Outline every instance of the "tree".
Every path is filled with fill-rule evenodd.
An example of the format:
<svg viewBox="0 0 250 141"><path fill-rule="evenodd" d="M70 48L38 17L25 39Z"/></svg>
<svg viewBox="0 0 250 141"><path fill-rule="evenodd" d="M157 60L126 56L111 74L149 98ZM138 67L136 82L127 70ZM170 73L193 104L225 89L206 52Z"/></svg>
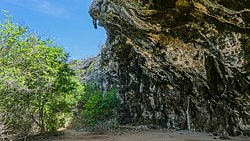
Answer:
<svg viewBox="0 0 250 141"><path fill-rule="evenodd" d="M19 136L27 135L34 125L39 127L42 134L48 132L55 131L58 127L62 126L65 114L69 113L75 101L75 93L77 86L77 82L74 78L74 73L67 64L68 54L64 52L62 48L55 46L51 40L45 40L28 32L28 28L12 23L9 17L6 17L5 22L0 24L0 108L8 114L8 118L13 130L17 129L24 132Z"/></svg>

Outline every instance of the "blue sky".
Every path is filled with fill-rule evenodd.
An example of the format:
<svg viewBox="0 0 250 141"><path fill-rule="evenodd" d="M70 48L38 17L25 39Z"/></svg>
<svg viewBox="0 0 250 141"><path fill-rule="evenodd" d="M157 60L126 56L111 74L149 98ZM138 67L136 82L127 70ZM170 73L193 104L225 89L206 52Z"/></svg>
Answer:
<svg viewBox="0 0 250 141"><path fill-rule="evenodd" d="M105 29L99 26L97 30L93 29L92 20L88 13L89 7L92 1L93 0L0 0L0 10L5 10L9 11L9 15L13 16L13 20L25 26L29 26L30 31L35 33L37 35L41 35L54 39L55 43L65 48L68 53L70 53L71 59L80 59L93 56L99 53L101 44L105 43L106 38L106 34ZM0 20L3 21L3 15L1 12L0 16Z"/></svg>

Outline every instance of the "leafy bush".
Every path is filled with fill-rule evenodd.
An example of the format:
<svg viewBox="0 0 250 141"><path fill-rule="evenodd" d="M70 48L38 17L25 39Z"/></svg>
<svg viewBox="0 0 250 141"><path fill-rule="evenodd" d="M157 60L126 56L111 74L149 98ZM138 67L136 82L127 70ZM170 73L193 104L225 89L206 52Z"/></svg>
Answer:
<svg viewBox="0 0 250 141"><path fill-rule="evenodd" d="M80 122L84 122L83 124L84 128L105 128L114 128L114 126L118 123L116 122L117 116L117 109L119 102L119 101L116 95L116 91L112 90L107 92L101 92L98 88L98 86L91 84L85 84L84 87L84 93L85 93L82 98L79 102L81 106L77 107L81 109L77 112L77 118L82 119L77 121Z"/></svg>
<svg viewBox="0 0 250 141"><path fill-rule="evenodd" d="M18 25L11 22L10 18L7 17L3 23L0 23L0 109L6 113L6 119L12 131L16 133L21 137L29 135L31 133L31 129L35 126L39 127L40 133L44 134L48 132L52 132L63 126L65 117L70 114L72 106L74 105L76 101L75 97L77 92L78 82L74 77L74 72L69 67L67 63L68 54L64 52L62 48L55 46L52 41L48 39L44 40L28 32L27 28Z"/></svg>

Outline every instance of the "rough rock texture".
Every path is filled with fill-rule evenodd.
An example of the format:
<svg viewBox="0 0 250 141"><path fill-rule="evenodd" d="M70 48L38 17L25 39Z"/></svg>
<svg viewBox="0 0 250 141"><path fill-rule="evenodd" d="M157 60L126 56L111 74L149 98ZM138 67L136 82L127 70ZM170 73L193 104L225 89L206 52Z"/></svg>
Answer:
<svg viewBox="0 0 250 141"><path fill-rule="evenodd" d="M88 82L86 83L90 83L98 81L99 78L101 78L100 61L100 55L96 56L98 57L92 57L86 58L82 60L73 60L69 63L71 68L75 71L76 74L75 74L78 79L79 79L81 83Z"/></svg>
<svg viewBox="0 0 250 141"><path fill-rule="evenodd" d="M75 71L75 75L78 80L80 80L80 83L85 84L83 83L93 84L97 86L100 86L100 88L102 91L106 91L113 87L111 79L107 78L110 76L107 73L106 69L103 69L103 67L101 64L101 55L99 55L95 57L91 57L80 60L73 60L69 62L71 69L73 69Z"/></svg>
<svg viewBox="0 0 250 141"><path fill-rule="evenodd" d="M94 26L97 27L97 23L106 29L108 36L106 44L101 53L101 68L104 73L101 82L106 85L115 85L119 91L119 95L121 99L121 123L149 124L161 125L163 127L179 129L189 129L198 131L215 132L223 136L228 133L231 135L240 135L238 134L250 135L250 0L94 0L90 8L90 13L93 19Z"/></svg>

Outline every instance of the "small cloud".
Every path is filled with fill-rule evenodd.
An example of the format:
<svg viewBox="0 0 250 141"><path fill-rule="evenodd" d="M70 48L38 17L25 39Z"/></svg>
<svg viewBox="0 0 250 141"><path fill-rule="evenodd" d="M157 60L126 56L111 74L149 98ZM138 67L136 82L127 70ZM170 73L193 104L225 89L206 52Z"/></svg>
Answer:
<svg viewBox="0 0 250 141"><path fill-rule="evenodd" d="M66 11L66 10L61 7L60 7L57 5L45 0L30 0L33 4L35 7L33 9L41 13L54 16L64 17L68 15Z"/></svg>

